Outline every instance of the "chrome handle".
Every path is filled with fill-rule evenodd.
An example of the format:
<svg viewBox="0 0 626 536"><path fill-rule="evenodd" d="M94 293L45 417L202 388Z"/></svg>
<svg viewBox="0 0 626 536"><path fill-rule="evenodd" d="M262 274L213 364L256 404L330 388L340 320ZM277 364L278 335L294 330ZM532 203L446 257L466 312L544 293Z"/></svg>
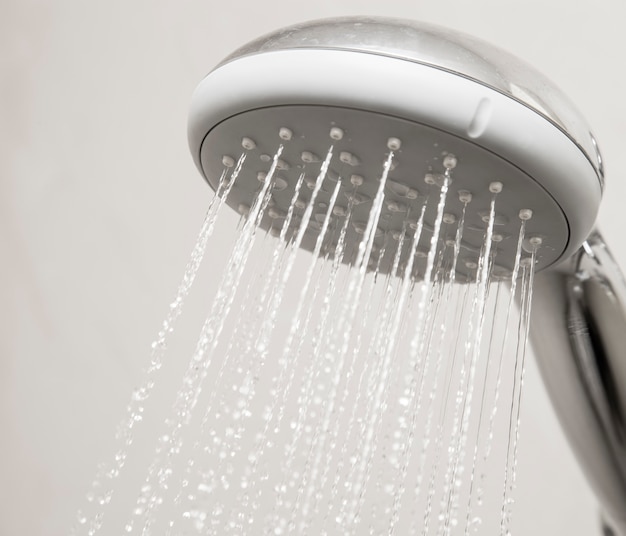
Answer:
<svg viewBox="0 0 626 536"><path fill-rule="evenodd" d="M564 431L580 464L602 505L607 522L618 536L626 535L626 283L619 268L599 233L594 232L571 259L557 269L537 274L535 281L535 301L530 323L531 339L543 379Z"/></svg>

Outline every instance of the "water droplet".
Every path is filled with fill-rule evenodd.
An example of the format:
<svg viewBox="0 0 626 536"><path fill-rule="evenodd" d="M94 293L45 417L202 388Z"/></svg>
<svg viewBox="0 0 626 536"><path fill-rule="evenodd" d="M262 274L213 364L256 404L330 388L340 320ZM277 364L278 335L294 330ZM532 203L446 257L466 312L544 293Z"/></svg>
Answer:
<svg viewBox="0 0 626 536"><path fill-rule="evenodd" d="M364 182L364 178L360 175L354 174L350 176L350 181L353 186L361 186Z"/></svg>
<svg viewBox="0 0 626 536"><path fill-rule="evenodd" d="M243 148L247 150L252 150L256 148L256 142L252 139L248 137L243 137L241 143Z"/></svg>
<svg viewBox="0 0 626 536"><path fill-rule="evenodd" d="M401 148L402 142L399 138L394 137L390 137L387 142L387 146L390 150L395 151L399 150Z"/></svg>
<svg viewBox="0 0 626 536"><path fill-rule="evenodd" d="M499 181L494 181L489 184L489 191L492 193L499 193L502 191L503 187L503 183Z"/></svg>
<svg viewBox="0 0 626 536"><path fill-rule="evenodd" d="M301 158L304 163L310 163L319 162L320 160L319 156L318 156L314 153L310 151L303 151L301 154Z"/></svg>
<svg viewBox="0 0 626 536"><path fill-rule="evenodd" d="M524 221L529 220L531 219L533 215L533 211L530 209L521 209L519 213L519 218Z"/></svg>
<svg viewBox="0 0 626 536"><path fill-rule="evenodd" d="M442 221L447 224L452 224L456 222L456 217L454 214L448 213L444 213L443 216Z"/></svg>
<svg viewBox="0 0 626 536"><path fill-rule="evenodd" d="M443 163L444 167L448 170L454 169L457 165L457 158L452 154L447 154L444 158Z"/></svg>
<svg viewBox="0 0 626 536"><path fill-rule="evenodd" d="M293 136L293 131L286 127L281 127L279 130L279 137L283 140L287 141L291 140Z"/></svg>
<svg viewBox="0 0 626 536"><path fill-rule="evenodd" d="M340 154L339 158L341 162L347 164L351 166L356 166L360 164L360 159L355 155L347 151L342 151Z"/></svg>
<svg viewBox="0 0 626 536"><path fill-rule="evenodd" d="M230 168L234 167L235 163L235 159L228 155L223 155L222 158L222 163L225 167Z"/></svg>

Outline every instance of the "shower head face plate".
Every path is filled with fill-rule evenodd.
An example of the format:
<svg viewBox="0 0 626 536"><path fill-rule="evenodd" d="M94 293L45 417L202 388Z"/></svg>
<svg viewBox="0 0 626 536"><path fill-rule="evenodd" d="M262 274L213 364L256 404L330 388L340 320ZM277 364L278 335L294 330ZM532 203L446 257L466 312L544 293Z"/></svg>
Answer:
<svg viewBox="0 0 626 536"><path fill-rule="evenodd" d="M443 161L447 155L454 155L458 163L451 173L451 179L445 211L454 221L442 224L441 241L450 243L445 256L451 259L457 226L464 204L459 197L459 191L470 191L473 199L467 204L463 237L457 268L459 277L473 278L484 239L492 194L488 185L497 180L504 186L497 197L494 233L502 238L495 247L495 265L503 275L513 267L520 223L519 211L531 207L535 216L527 222L527 236L541 236L542 246L538 261L538 269L549 266L563 253L569 234L567 222L560 208L540 185L507 161L469 141L428 126L377 113L327 106L282 106L249 111L232 117L216 126L205 139L201 153L202 165L214 189L222 172L224 155L236 162L242 153L247 153L245 162L226 202L236 209L250 206L261 188L259 177L263 178L270 169L274 155L282 144L281 167L275 172L271 208L260 223L261 227L277 235L283 226L299 177L305 173L305 180L299 195L301 202L295 214L288 236L297 231L304 208L311 198L311 187L331 146L333 154L328 173L315 200L313 213L302 243L303 248L313 250L333 191L339 179L342 183L330 229L326 236L324 251L332 255L350 198L355 193L359 203L354 206L346 238L346 262L353 261L374 199L388 154L388 139L401 139L401 147L395 151L385 190L383 209L375 236L374 252L385 252L379 268L383 273L391 270L398 237L407 221L404 259L423 204L426 209L418 251L429 251L441 183L445 172ZM417 256L416 275L424 271L425 258ZM355 175L363 178L363 184L355 188L350 179ZM280 139L281 128L293 133L290 140ZM254 148L243 149L243 139L254 142ZM342 139L333 139L331 135L338 128L343 134ZM427 184L427 177L435 180L435 184Z"/></svg>
<svg viewBox="0 0 626 536"><path fill-rule="evenodd" d="M286 29L251 43L230 56L203 80L193 95L189 119L189 144L197 166L214 189L227 161L236 162L242 152L248 152L246 162L226 202L236 209L249 204L260 185L256 175L267 171L280 144L284 145L281 158L290 168L278 170L272 210L260 224L274 233L281 224L280 214L287 211L300 172L315 178L331 145L335 154L301 247L312 250L329 195L339 177L343 180L338 205L346 205L352 174L365 178L357 193L364 201L355 207L347 238L346 262L351 262L361 237L357 227L367 219L389 149L386 141L393 136L403 142L395 153L373 251L386 251L380 270L389 271L391 263L389 240L397 237L404 221L416 221L422 203L428 199L420 248L429 245L439 187L424 183L425 174L444 174L443 159L448 152L457 158L445 210L458 218L463 207L457 192L466 189L474 195L467 211L459 271L471 277L477 255L485 233L485 214L490 204L489 183L499 180L504 188L497 196L494 232L502 239L495 245L497 268L503 272L512 268L521 209L531 209L534 215L527 223L527 236L541 238L537 269L544 269L572 255L592 230L600 203L603 183L602 166L595 141L580 116L541 75L532 80L532 69L506 53L466 36L456 38L452 32L428 25L385 19L352 19L315 22ZM335 34L342 28L355 38L349 43L338 43ZM444 223L442 230L444 243L456 226ZM341 216L335 215L328 235L335 236ZM335 140L329 135L333 127L341 128L345 136ZM289 141L278 136L282 127L294 132ZM531 78L525 85L519 78L522 71ZM352 163L340 153L350 153L356 157ZM310 191L304 188L301 195L305 203ZM410 198L402 195L406 187L412 190ZM302 159L303 152L318 157ZM242 143L243 138L253 140L253 144Z"/></svg>

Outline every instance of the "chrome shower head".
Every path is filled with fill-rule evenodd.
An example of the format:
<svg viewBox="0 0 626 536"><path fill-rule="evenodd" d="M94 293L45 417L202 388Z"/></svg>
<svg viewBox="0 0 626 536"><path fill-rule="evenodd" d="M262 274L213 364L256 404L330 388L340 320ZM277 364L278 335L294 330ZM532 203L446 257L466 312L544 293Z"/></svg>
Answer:
<svg viewBox="0 0 626 536"><path fill-rule="evenodd" d="M485 217L490 201L489 185L495 181L504 185L498 197L496 231L501 237L516 236L520 210L532 209L534 216L527 224L527 236L541 236L542 246L537 259L537 269L544 269L573 254L587 237L595 221L603 186L602 162L594 139L583 118L554 85L515 57L474 38L426 24L393 19L352 17L315 21L286 28L257 39L230 55L202 81L193 96L189 121L189 144L197 166L214 189L225 165L233 165L242 151L249 155L227 203L243 211L250 203L280 144L284 145L274 186L272 216L266 215L260 226L267 228L279 224L289 205L294 185L302 172L314 179L331 145L335 156L330 166L329 181L342 177L346 186L338 204L346 203L353 184L360 183L358 201L373 199L387 152L395 152L385 195L386 208L376 240L379 247L386 233L397 233L408 215L409 220L447 170L452 178L446 212L459 216L463 202L455 192L468 190L474 196L466 217L465 247L460 260L475 258L484 237ZM358 243L360 222L367 220L369 208L365 201L354 208L347 244ZM514 260L515 240L501 241L495 263L509 269ZM427 245L435 210L432 206L426 209L423 241ZM301 246L313 250L316 222L314 218ZM316 201L323 208L333 187L327 184Z"/></svg>
<svg viewBox="0 0 626 536"><path fill-rule="evenodd" d="M287 210L296 181L302 174L315 178L330 147L334 154L327 181L315 203L326 204L337 180L342 179L343 204L357 185L360 204L354 208L347 245L359 242L358 223L366 220L386 160L393 163L385 190L386 210L379 224L378 244L398 231L438 189L443 176L452 181L445 212L456 217L472 193L465 220L464 247L456 270L470 277L467 260L475 256L485 238L485 217L495 184L499 185L494 231L503 238L516 235L521 215L534 214L526 223L526 238L540 237L542 245L536 258L538 271L561 263L561 268L540 273L530 329L540 367L564 429L616 532L626 535L626 467L623 425L626 413L614 390L626 382L621 352L626 314L626 284L600 236L592 232L604 187L604 166L593 135L578 111L552 83L517 58L475 38L427 24L394 19L354 17L309 22L279 30L249 43L229 56L202 81L193 96L189 120L189 144L197 166L214 190L225 166L233 166L241 153L247 153L246 163L226 201L237 210L250 205L273 161L280 165L273 186L273 212L259 223L270 230ZM494 264L510 270L514 260L515 240L501 240ZM428 244L436 211L433 203L426 205L423 243ZM301 246L312 250L318 228L313 217ZM282 144L281 162L272 158ZM304 188L303 204L311 193ZM389 271L389 260L380 267Z"/></svg>

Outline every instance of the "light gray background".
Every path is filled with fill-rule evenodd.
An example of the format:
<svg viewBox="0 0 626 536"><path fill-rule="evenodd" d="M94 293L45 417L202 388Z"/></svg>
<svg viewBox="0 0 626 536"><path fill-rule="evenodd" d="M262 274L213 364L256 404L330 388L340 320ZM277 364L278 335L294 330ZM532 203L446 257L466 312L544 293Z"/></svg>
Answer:
<svg viewBox="0 0 626 536"><path fill-rule="evenodd" d="M203 75L227 53L249 39L283 25L312 18L348 14L371 14L414 18L450 26L481 37L520 56L548 75L576 102L593 127L607 164L609 182L599 222L622 265L626 267L626 242L623 237L624 187L621 167L626 129L626 78L624 71L626 5L621 1L434 1L377 0L236 2L151 0L92 2L73 0L4 2L0 19L0 334L0 535L60 535L67 531L99 461L110 459L114 428L149 356L149 345L174 294L211 194L194 168L186 145L186 115L190 94ZM532 361L527 374L515 523L517 536L597 535L597 507L560 432ZM212 242L207 263L222 253L219 239Z"/></svg>

